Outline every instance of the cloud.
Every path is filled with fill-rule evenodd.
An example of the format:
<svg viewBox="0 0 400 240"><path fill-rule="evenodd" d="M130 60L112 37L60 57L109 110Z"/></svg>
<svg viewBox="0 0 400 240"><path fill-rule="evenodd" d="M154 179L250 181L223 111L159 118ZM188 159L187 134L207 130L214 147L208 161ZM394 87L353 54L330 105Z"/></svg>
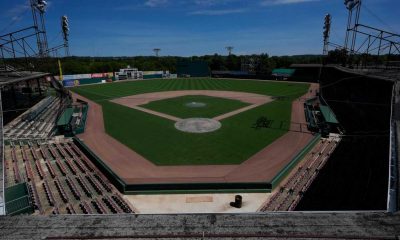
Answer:
<svg viewBox="0 0 400 240"><path fill-rule="evenodd" d="M21 20L24 18L24 14L25 14L28 12L30 12L31 6L29 0L26 0L24 3L18 4L11 8L6 12L6 16L10 17L13 22L16 22ZM47 3L46 10L47 10L51 7L53 2L51 1L46 1Z"/></svg>
<svg viewBox="0 0 400 240"><path fill-rule="evenodd" d="M25 3L16 5L8 10L6 14L14 19L19 19L23 17L21 15L25 13L30 7L29 1L25 1Z"/></svg>
<svg viewBox="0 0 400 240"><path fill-rule="evenodd" d="M283 5L296 4L310 2L320 1L318 0L265 0L261 2L261 5L264 6Z"/></svg>
<svg viewBox="0 0 400 240"><path fill-rule="evenodd" d="M168 0L147 0L144 4L145 6L152 7L159 7L167 4L168 2Z"/></svg>
<svg viewBox="0 0 400 240"><path fill-rule="evenodd" d="M225 15L238 13L242 13L246 11L246 9L222 9L220 10L202 10L190 12L189 15L208 15L210 16Z"/></svg>

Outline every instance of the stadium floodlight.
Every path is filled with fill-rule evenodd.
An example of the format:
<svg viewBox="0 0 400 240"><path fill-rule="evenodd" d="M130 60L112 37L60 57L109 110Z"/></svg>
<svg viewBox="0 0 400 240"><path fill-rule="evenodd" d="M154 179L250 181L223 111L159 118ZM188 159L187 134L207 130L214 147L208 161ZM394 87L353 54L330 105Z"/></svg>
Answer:
<svg viewBox="0 0 400 240"><path fill-rule="evenodd" d="M228 52L228 55L232 55L232 52L234 48L233 46L229 46L225 47Z"/></svg>
<svg viewBox="0 0 400 240"><path fill-rule="evenodd" d="M361 0L344 0L344 3L347 9L351 11L351 10L359 4L361 3Z"/></svg>
<svg viewBox="0 0 400 240"><path fill-rule="evenodd" d="M69 29L70 31L69 26L68 17L64 15L64 16L61 17L61 23L63 36L64 40L67 40L69 35Z"/></svg>
<svg viewBox="0 0 400 240"><path fill-rule="evenodd" d="M162 50L159 48L154 48L153 51L155 54L157 58L159 56L159 52Z"/></svg>
<svg viewBox="0 0 400 240"><path fill-rule="evenodd" d="M324 28L323 35L324 43L323 54L326 55L328 54L328 47L330 34L331 26L331 16L330 14L326 14L324 20L324 25L323 30Z"/></svg>
<svg viewBox="0 0 400 240"><path fill-rule="evenodd" d="M329 34L331 26L331 16L332 15L328 14L325 16L324 27L323 26L324 31L323 33L324 39L327 39L329 36Z"/></svg>
<svg viewBox="0 0 400 240"><path fill-rule="evenodd" d="M46 10L47 2L44 0L37 0L37 3L35 5L38 10L42 13L44 13Z"/></svg>

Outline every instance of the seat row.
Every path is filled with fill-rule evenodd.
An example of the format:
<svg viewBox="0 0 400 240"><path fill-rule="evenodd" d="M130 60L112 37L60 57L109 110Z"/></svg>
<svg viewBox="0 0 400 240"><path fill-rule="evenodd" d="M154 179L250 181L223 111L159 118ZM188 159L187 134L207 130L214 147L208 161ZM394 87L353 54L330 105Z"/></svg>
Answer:
<svg viewBox="0 0 400 240"><path fill-rule="evenodd" d="M18 182L26 181L34 208L42 214L48 214L50 211L56 214L60 212L73 214L77 212L92 213L132 213L133 211L129 205L117 192L108 180L71 140L57 142L46 140L25 140L17 141L13 140L6 147L6 158L5 165L7 169L8 176L7 177L13 181L12 185Z"/></svg>
<svg viewBox="0 0 400 240"><path fill-rule="evenodd" d="M317 175L321 164L326 162L328 157L323 157L323 152L325 152L331 144L331 140L326 140L322 139L319 143L310 154L308 154L306 158L291 176L287 179L285 183L280 189L280 191L277 191L259 211L278 210L284 210L293 209L297 206L298 202L303 194L309 187ZM332 148L329 149L332 151Z"/></svg>
<svg viewBox="0 0 400 240"><path fill-rule="evenodd" d="M27 113L19 117L7 125L6 125L4 129L4 133L5 137L13 139L24 138L45 138L53 135L55 128L55 124L59 107L62 103L58 98L51 97L50 103L42 100L39 104L34 107Z"/></svg>

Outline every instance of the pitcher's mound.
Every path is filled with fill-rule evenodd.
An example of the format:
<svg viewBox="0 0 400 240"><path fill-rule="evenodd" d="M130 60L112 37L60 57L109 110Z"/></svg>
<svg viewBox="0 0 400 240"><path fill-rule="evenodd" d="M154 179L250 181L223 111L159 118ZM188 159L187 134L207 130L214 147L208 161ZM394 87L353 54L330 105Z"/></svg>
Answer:
<svg viewBox="0 0 400 240"><path fill-rule="evenodd" d="M203 133L212 132L217 130L221 127L221 123L220 122L213 119L203 118L187 118L189 119L184 119L179 121L175 123L175 128L179 130L184 132L195 133Z"/></svg>
<svg viewBox="0 0 400 240"><path fill-rule="evenodd" d="M185 106L192 108L199 108L206 107L207 104L206 103L198 102L188 102L190 103L186 103Z"/></svg>

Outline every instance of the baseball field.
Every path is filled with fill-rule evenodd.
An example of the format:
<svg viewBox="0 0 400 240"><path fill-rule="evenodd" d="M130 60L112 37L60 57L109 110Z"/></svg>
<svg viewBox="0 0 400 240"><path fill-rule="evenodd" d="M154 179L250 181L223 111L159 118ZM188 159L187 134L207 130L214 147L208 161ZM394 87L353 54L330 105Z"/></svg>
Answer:
<svg viewBox="0 0 400 240"><path fill-rule="evenodd" d="M104 127L107 134L153 163L160 166L189 165L235 165L243 162L288 132L291 122L292 102L307 93L310 84L280 82L218 79L200 78L194 79L147 80L75 87L72 91L96 103L101 106L104 120ZM204 133L191 133L178 130L175 126L175 122L189 118L204 118L215 119L221 123L221 127L215 131ZM268 127L257 128L257 121L262 117L268 121Z"/></svg>

